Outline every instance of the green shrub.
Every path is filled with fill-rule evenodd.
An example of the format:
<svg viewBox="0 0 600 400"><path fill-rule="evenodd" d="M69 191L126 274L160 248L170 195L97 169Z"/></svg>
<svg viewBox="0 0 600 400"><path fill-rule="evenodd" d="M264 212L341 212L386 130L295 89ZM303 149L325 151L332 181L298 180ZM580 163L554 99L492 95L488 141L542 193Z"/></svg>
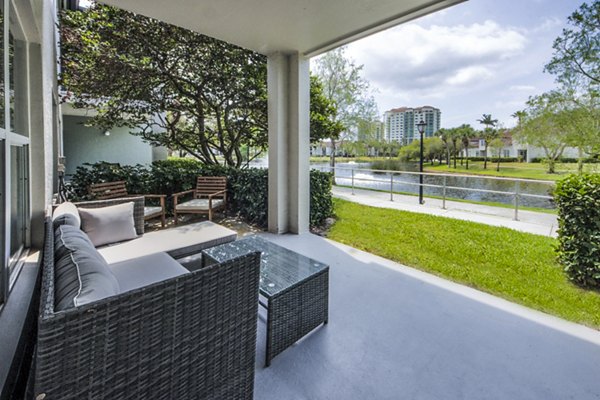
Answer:
<svg viewBox="0 0 600 400"><path fill-rule="evenodd" d="M371 163L370 168L374 170L386 170L401 171L405 171L409 169L407 166L408 162L395 159L388 159L384 160L376 160Z"/></svg>
<svg viewBox="0 0 600 400"><path fill-rule="evenodd" d="M559 245L557 249L558 257L570 279L582 286L600 288L600 174L586 174L584 175L571 175L558 182L555 191L555 200L557 205L559 218L559 226L558 235Z"/></svg>
<svg viewBox="0 0 600 400"><path fill-rule="evenodd" d="M149 168L141 165L125 166L103 162L78 167L69 185L70 200L75 201L89 200L88 189L91 184L121 180L125 180L128 192L138 194L167 194L167 211L172 212L172 194L194 188L197 176L228 176L228 201L230 209L246 221L264 228L268 225L268 169L253 168L237 170L229 167L217 166L206 166L193 159L174 159L153 162ZM313 170L310 175L311 179L311 209L310 220L311 226L321 225L333 212L331 189L332 174Z"/></svg>
<svg viewBox="0 0 600 400"><path fill-rule="evenodd" d="M557 162L562 163L577 163L578 159L577 158L567 157L562 157L557 160ZM584 163L600 163L600 159L596 155L595 157L590 157L582 159ZM531 163L542 163L546 162L547 159L542 157L535 157L530 160Z"/></svg>
<svg viewBox="0 0 600 400"><path fill-rule="evenodd" d="M188 190L194 188L196 184L196 178L199 176L230 176L232 169L228 167L218 166L207 166L195 159L179 158L169 158L171 159L156 161L152 163L149 170L150 178L149 184L144 193L150 193L165 194L169 196L175 193Z"/></svg>
<svg viewBox="0 0 600 400"><path fill-rule="evenodd" d="M500 157L499 159L500 163L506 162L511 163L515 162L519 162L521 160L517 157ZM469 157L469 161L482 162L486 159L483 157L478 157L480 156L476 157ZM494 157L490 156L487 160L492 163L497 163L498 161L498 157Z"/></svg>
<svg viewBox="0 0 600 400"><path fill-rule="evenodd" d="M252 223L264 228L267 226L268 212L268 169L251 168L249 169L233 171L228 181L229 185L229 197L232 206L237 212L239 216L248 222Z"/></svg>
<svg viewBox="0 0 600 400"><path fill-rule="evenodd" d="M315 170L310 170L310 226L322 226L325 220L333 215L333 201L331 192L332 186L332 173Z"/></svg>
<svg viewBox="0 0 600 400"><path fill-rule="evenodd" d="M94 164L85 163L84 166L77 167L75 172L68 186L69 198L74 201L90 200L91 199L88 193L89 186L94 183L111 182L124 180L129 192L133 194L142 193L151 193L147 190L150 184L151 176L148 170L143 165L127 166L122 166L118 164L103 162L99 162Z"/></svg>

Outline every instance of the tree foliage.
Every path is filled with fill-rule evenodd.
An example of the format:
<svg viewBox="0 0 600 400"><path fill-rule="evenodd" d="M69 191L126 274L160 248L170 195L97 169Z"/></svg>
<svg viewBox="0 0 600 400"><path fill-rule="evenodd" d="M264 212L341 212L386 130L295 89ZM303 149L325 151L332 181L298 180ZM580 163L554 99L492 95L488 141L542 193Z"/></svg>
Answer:
<svg viewBox="0 0 600 400"><path fill-rule="evenodd" d="M340 134L345 126L338 120L336 120L337 108L333 102L325 95L322 82L319 77L315 75L311 75L310 80L310 137L311 143L317 142L321 140L332 138L334 140L338 139Z"/></svg>
<svg viewBox="0 0 600 400"><path fill-rule="evenodd" d="M362 65L357 65L345 55L345 47L340 47L325 54L315 61L315 73L320 79L323 85L323 93L335 106L337 111L332 121L340 123L344 128L339 136L330 138L332 145L332 152L331 165L335 166L335 150L338 145L343 145L344 140L354 135L363 140L370 138L376 126L372 123L377 119L377 107L373 98L369 93L369 83L362 75Z"/></svg>
<svg viewBox="0 0 600 400"><path fill-rule="evenodd" d="M525 109L514 114L518 119L518 123L517 127L514 131L515 138L521 142L542 148L546 156L548 163L548 173L555 173L555 162L561 157L563 152L569 141L569 132L568 127L570 122L559 98L555 92L550 92L537 96L530 97L526 104L527 105Z"/></svg>
<svg viewBox="0 0 600 400"><path fill-rule="evenodd" d="M64 11L61 16L61 84L69 91L69 99L77 108L95 108L98 112L89 123L107 129L118 126L140 129L135 133L151 144L184 151L207 164L220 164L219 154L227 165L238 167L242 164L241 145L262 149L267 147L267 130L266 60L264 56L194 32L143 16L108 6L97 4L84 11Z"/></svg>
<svg viewBox="0 0 600 400"><path fill-rule="evenodd" d="M498 120L492 118L491 114L483 114L481 119L476 120L481 124L485 126L485 127L481 133L481 137L483 138L484 142L484 169L487 169L488 153L488 148L490 143L499 136L499 132L496 128Z"/></svg>
<svg viewBox="0 0 600 400"><path fill-rule="evenodd" d="M569 28L564 28L560 37L555 39L553 46L554 52L552 58L545 68L549 72L557 76L559 81L570 85L575 84L587 86L591 83L596 85L600 84L600 0L593 0L591 4L583 3L568 19Z"/></svg>

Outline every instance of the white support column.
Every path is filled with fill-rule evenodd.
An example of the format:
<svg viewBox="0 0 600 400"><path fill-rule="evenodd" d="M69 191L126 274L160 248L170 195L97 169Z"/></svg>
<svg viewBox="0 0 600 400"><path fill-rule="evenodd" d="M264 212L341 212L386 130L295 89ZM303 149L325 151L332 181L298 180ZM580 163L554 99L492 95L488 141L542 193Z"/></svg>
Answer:
<svg viewBox="0 0 600 400"><path fill-rule="evenodd" d="M310 89L309 60L298 54L287 55L278 53L268 56L269 155L269 216L268 226L271 233L302 233L308 231L309 221L309 142Z"/></svg>

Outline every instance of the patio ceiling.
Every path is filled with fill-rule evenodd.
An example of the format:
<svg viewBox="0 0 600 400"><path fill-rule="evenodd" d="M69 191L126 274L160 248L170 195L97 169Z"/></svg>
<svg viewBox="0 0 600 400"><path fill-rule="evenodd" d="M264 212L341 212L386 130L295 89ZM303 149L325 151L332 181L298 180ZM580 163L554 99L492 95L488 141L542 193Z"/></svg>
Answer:
<svg viewBox="0 0 600 400"><path fill-rule="evenodd" d="M244 47L266 55L278 52L287 53L297 52L305 56L311 57L339 46L402 23L462 2L466 0L263 0L205 0L201 1L195 0L103 0L108 4L148 16Z"/></svg>

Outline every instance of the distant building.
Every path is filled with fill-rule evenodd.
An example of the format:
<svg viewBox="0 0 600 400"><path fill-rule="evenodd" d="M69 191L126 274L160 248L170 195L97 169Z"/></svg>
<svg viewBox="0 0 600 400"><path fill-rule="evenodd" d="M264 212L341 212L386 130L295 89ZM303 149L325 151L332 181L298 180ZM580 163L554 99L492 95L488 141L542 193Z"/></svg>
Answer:
<svg viewBox="0 0 600 400"><path fill-rule="evenodd" d="M411 143L415 138L419 139L419 133L416 124L422 120L427 123L424 134L425 137L433 137L435 133L440 129L441 119L441 111L437 108L429 106L424 106L415 108L403 107L390 110L385 112L384 119L385 139L388 141L395 141L405 145Z"/></svg>
<svg viewBox="0 0 600 400"><path fill-rule="evenodd" d="M500 136L500 138L504 143L504 145L500 152L500 156L504 158L517 158L526 162L531 162L532 159L539 158L545 158L546 154L542 148L519 142L512 137L512 132L509 130L504 130ZM486 157L485 144L485 140L482 138L476 137L470 139L468 154L469 157ZM563 152L562 157L574 158L578 158L578 152L576 148L572 147L566 147ZM496 155L492 149L488 147L488 157L495 157Z"/></svg>

